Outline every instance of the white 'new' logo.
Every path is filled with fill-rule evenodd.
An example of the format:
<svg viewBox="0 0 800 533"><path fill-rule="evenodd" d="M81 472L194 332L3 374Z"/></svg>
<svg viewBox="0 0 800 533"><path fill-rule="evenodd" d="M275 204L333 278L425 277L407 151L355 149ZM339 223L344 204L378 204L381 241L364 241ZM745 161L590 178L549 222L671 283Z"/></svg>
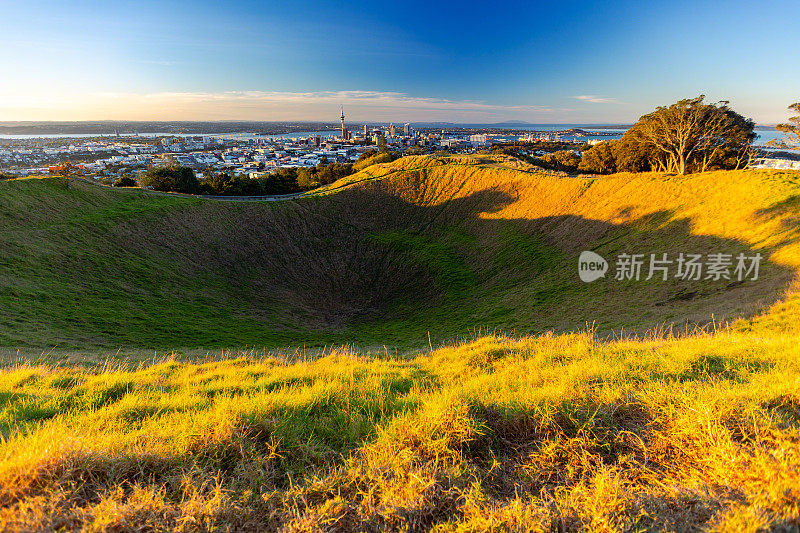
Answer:
<svg viewBox="0 0 800 533"><path fill-rule="evenodd" d="M582 281L587 283L592 282L604 276L608 269L608 263L603 257L591 251L584 251L580 253L578 269L580 278Z"/></svg>

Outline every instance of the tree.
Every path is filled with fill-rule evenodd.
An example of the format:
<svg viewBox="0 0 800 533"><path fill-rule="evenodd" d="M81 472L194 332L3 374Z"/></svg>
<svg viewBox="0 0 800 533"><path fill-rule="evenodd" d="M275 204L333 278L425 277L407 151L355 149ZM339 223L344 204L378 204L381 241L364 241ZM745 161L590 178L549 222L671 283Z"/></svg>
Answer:
<svg viewBox="0 0 800 533"><path fill-rule="evenodd" d="M583 172L588 172L602 174L609 174L616 171L616 158L609 142L600 142L583 152L581 161L577 169Z"/></svg>
<svg viewBox="0 0 800 533"><path fill-rule="evenodd" d="M776 125L776 129L786 134L785 140L783 142L773 143L779 147L783 148L800 150L800 103L795 103L788 106L788 109L799 114L789 118L789 122Z"/></svg>
<svg viewBox="0 0 800 533"><path fill-rule="evenodd" d="M752 142L755 138L754 123L751 119L746 119L729 108L726 101L709 104L704 103L704 94L699 97L681 100L667 107L659 107L652 113L642 116L626 135L647 146L655 148L664 157L654 161L663 171L684 174L688 171L704 171L732 153L736 154L737 166L743 164L752 147Z"/></svg>
<svg viewBox="0 0 800 533"><path fill-rule="evenodd" d="M71 176L80 172L80 168L75 165L71 162L67 161L56 165L50 168L50 175L65 177L67 188L71 188Z"/></svg>
<svg viewBox="0 0 800 533"><path fill-rule="evenodd" d="M419 146L413 146L405 150L405 155L409 156L416 155L423 155L428 153L428 151L425 147Z"/></svg>
<svg viewBox="0 0 800 533"><path fill-rule="evenodd" d="M220 172L206 171L204 174L204 179L202 185L202 193L221 195L229 194L234 186L234 174L231 172Z"/></svg>
<svg viewBox="0 0 800 533"><path fill-rule="evenodd" d="M576 154L571 150L560 150L552 153L543 155L535 161L535 164L551 169L559 171L572 172L576 171L581 161L581 157Z"/></svg>
<svg viewBox="0 0 800 533"><path fill-rule="evenodd" d="M268 178L252 179L249 176L228 171L218 172L208 171L204 173L204 178L198 189L199 194L205 194L229 196L260 196L266 194L265 189L265 184Z"/></svg>
<svg viewBox="0 0 800 533"><path fill-rule="evenodd" d="M124 176L114 181L112 185L115 187L136 187L137 183L134 179L128 176Z"/></svg>
<svg viewBox="0 0 800 533"><path fill-rule="evenodd" d="M652 146L640 142L631 135L626 133L622 138L611 142L611 149L614 155L616 168L616 172L627 172L634 173L650 171L654 168L661 168L666 158L663 152Z"/></svg>
<svg viewBox="0 0 800 533"><path fill-rule="evenodd" d="M161 167L155 167L148 169L140 180L141 186L151 188L159 191L176 192L192 194L198 192L199 187L199 183L192 168L175 165Z"/></svg>
<svg viewBox="0 0 800 533"><path fill-rule="evenodd" d="M353 165L348 163L331 163L331 164L317 167L316 178L319 183L323 185L329 184L353 173Z"/></svg>
<svg viewBox="0 0 800 533"><path fill-rule="evenodd" d="M315 174L316 174L312 169L304 168L300 168L297 172L297 184L299 188L305 190L309 190L317 187L320 183Z"/></svg>

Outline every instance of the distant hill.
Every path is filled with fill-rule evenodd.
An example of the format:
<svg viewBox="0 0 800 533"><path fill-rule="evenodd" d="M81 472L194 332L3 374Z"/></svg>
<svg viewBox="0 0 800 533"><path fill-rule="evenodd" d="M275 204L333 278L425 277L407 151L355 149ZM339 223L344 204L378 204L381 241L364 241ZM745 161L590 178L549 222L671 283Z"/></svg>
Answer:
<svg viewBox="0 0 800 533"><path fill-rule="evenodd" d="M580 178L550 174L507 157L417 157L371 167L300 200L268 203L239 203L156 195L137 189L112 189L79 180L71 190L58 178L0 181L0 308L0 346L98 346L191 347L310 345L343 342L404 346L410 339L451 338L478 326L523 333L571 330L593 324L601 333L641 330L668 323L681 330L699 324L745 318L740 327L795 327L797 299L793 283L800 265L798 173L769 171L721 172L682 177L649 174ZM765 258L758 281L615 281L612 274L589 285L578 278L577 259L582 250L591 250L610 260L623 253L761 253Z"/></svg>

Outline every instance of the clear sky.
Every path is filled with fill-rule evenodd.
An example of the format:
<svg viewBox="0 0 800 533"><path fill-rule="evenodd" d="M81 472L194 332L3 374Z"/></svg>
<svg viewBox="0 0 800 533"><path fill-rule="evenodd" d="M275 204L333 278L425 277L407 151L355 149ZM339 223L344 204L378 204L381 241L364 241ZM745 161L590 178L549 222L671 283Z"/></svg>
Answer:
<svg viewBox="0 0 800 533"><path fill-rule="evenodd" d="M336 120L340 103L352 121L443 121L485 123L518 120L540 123L627 123L656 107L703 93L711 100L730 100L732 108L764 125L785 120L789 103L800 101L800 58L798 51L800 0L646 0L487 2L385 1L360 2L274 1L72 1L0 0L0 120L228 120Z"/></svg>

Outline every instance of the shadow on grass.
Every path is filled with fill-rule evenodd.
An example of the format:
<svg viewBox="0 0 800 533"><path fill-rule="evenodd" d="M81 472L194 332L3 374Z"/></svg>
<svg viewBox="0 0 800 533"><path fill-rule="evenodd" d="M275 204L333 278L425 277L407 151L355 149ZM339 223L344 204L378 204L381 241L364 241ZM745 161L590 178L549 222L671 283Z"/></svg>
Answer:
<svg viewBox="0 0 800 533"><path fill-rule="evenodd" d="M122 217L99 214L88 222L56 225L38 233L9 234L2 244L21 251L0 264L0 278L14 281L0 286L0 302L6 318L0 320L0 339L9 344L118 345L169 348L182 347L269 346L350 342L396 345L432 334L436 339L452 338L478 325L521 333L574 330L594 321L602 331L642 330L666 323L689 327L709 322L712 314L722 320L753 315L778 301L794 275L792 269L764 260L759 281L716 280L614 281L613 270L596 282L584 285L577 277L577 257L582 250L593 250L612 262L620 253L669 254L674 259L680 253L756 253L741 241L692 234L691 222L663 211L632 220L630 207L620 209L619 224L572 215L527 218L517 215L515 194L491 187L454 199L458 191L417 176L349 188L322 198L274 204L178 203L172 208ZM62 217L97 208L98 198L63 197ZM500 219L489 217L506 208L515 215ZM790 201L772 210L795 210L797 201ZM646 262L640 277L648 277ZM771 250L757 250L766 258ZM102 202L115 202L112 194Z"/></svg>
<svg viewBox="0 0 800 533"><path fill-rule="evenodd" d="M425 189L415 201L406 200L382 181L369 189L353 188L311 203L296 202L273 209L248 205L212 233L199 232L192 241L167 239L170 226L180 232L201 223L200 218L223 215L221 206L200 206L215 213L187 210L163 221L162 229L130 226L124 232L133 249L156 250L179 258L192 277L202 270L235 282L231 292L251 301L248 311L257 314L261 305L277 310L290 323L303 324L323 335L350 328L361 342L395 343L398 337L434 331L438 338L452 337L479 323L491 328L535 333L551 329L562 331L579 328L594 320L603 330L644 329L667 323L690 328L696 324L754 314L778 301L795 272L763 259L758 280L737 280L731 266L728 279L676 280L674 263L669 279L661 281L659 272L648 282L649 255L666 253L674 261L680 253L756 254L742 241L692 234L691 222L664 210L631 220L629 211L625 223L618 224L571 215L536 218L486 218L517 201L515 197L500 189L488 189L430 205L424 204ZM620 253L640 253L645 257L639 281L614 281L614 271L592 284L584 284L577 277L577 258L581 250L593 250L612 262ZM249 227L248 232L232 233L234 227ZM757 250L766 258L769 250Z"/></svg>

